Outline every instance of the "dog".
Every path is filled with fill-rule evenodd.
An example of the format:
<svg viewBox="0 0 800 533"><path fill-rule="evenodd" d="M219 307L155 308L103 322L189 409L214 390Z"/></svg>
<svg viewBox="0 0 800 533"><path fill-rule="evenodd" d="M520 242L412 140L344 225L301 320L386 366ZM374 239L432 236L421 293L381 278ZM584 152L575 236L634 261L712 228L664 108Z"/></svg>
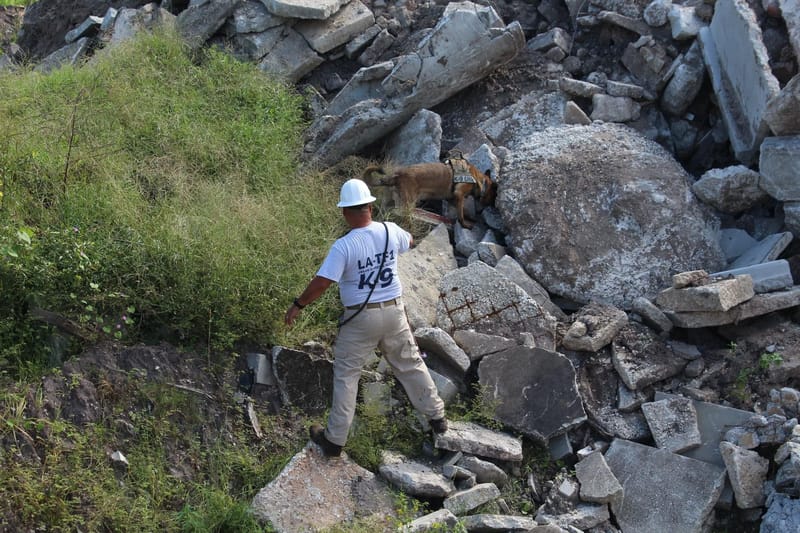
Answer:
<svg viewBox="0 0 800 533"><path fill-rule="evenodd" d="M464 228L471 229L474 223L467 221L464 212L464 201L470 194L484 206L493 205L496 196L497 184L492 180L489 172L484 173L459 155L445 160L444 162L422 163L399 167L389 174L379 165L368 166L363 172L362 179L372 186L382 186L393 187L394 205L408 209L412 208L419 202L426 200L455 200L459 221Z"/></svg>

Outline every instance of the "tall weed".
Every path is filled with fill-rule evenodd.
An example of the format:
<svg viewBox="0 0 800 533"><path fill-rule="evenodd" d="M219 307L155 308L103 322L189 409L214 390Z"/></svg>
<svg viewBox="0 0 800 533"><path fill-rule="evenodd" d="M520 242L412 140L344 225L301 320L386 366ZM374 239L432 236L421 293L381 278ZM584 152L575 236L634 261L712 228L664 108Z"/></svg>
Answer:
<svg viewBox="0 0 800 533"><path fill-rule="evenodd" d="M42 364L69 354L53 354L54 323L35 319L31 312L42 308L78 325L87 340L109 335L121 340L165 340L215 349L228 349L241 340L263 343L292 340L297 331L324 333L335 318L335 299L330 295L305 313L294 333L281 325L284 309L310 278L333 239L343 230L334 202L341 178L316 171L297 172L302 147L303 101L293 89L221 51L209 50L200 57L190 55L178 36L164 32L107 47L82 67L64 67L47 74L32 72L0 74L0 126L5 134L0 140L0 276L0 332L16 332L14 341L0 347L0 368L24 365L24 352ZM20 244L18 234L30 227L29 242Z"/></svg>

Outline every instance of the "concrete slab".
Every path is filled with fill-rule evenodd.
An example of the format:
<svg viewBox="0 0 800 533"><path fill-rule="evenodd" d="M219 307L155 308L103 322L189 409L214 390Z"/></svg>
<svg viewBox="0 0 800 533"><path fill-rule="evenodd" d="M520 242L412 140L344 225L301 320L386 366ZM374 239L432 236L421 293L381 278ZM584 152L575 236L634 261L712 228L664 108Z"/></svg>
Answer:
<svg viewBox="0 0 800 533"><path fill-rule="evenodd" d="M752 248L737 258L733 263L729 265L729 269L735 269L766 262L776 260L791 242L793 240L793 236L791 232L782 232L770 235L759 241L758 245ZM800 167L798 167L798 172L800 175Z"/></svg>
<svg viewBox="0 0 800 533"><path fill-rule="evenodd" d="M768 55L756 17L746 0L731 0L716 3L711 25L701 29L698 36L722 117L730 138L731 145L738 160L747 165L753 162L761 143L770 132L764 116L767 105L780 91L779 82L771 72Z"/></svg>
<svg viewBox="0 0 800 533"><path fill-rule="evenodd" d="M772 312L800 305L800 286L796 285L788 290L757 294L749 300L724 312L715 311L705 312L676 312L666 311L667 315L675 326L685 328L713 327L737 323L746 319L768 314Z"/></svg>
<svg viewBox="0 0 800 533"><path fill-rule="evenodd" d="M744 253L758 244L758 240L754 238L744 230L736 228L726 228L721 230L719 239L720 245L725 256L727 262L733 261Z"/></svg>
<svg viewBox="0 0 800 533"><path fill-rule="evenodd" d="M747 274L752 278L754 293L765 293L788 288L794 285L789 264L786 260L782 259L710 274L710 278L720 278L730 276L734 276Z"/></svg>
<svg viewBox="0 0 800 533"><path fill-rule="evenodd" d="M726 472L724 468L663 450L616 438L605 455L606 462L623 487L624 495L620 500L611 503L611 508L620 529L626 532L656 532L679 531L683 533L699 533L704 531L704 526L724 487Z"/></svg>
<svg viewBox="0 0 800 533"><path fill-rule="evenodd" d="M723 467L725 464L719 449L719 445L726 431L735 426L741 425L755 413L710 403L691 400L696 410L701 443L699 447L681 452L681 455ZM680 398L680 396L659 391L655 391L655 401Z"/></svg>

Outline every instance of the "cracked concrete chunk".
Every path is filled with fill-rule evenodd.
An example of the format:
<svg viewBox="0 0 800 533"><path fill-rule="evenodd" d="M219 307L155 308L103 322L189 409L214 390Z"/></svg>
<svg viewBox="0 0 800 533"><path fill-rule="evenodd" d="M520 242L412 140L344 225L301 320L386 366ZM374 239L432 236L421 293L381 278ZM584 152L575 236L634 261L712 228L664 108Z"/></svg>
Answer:
<svg viewBox="0 0 800 533"><path fill-rule="evenodd" d="M474 423L466 422L450 421L448 431L442 434L436 434L434 444L438 448L458 452L467 453L483 457L507 461L521 461L523 457L521 440L506 433L493 431Z"/></svg>
<svg viewBox="0 0 800 533"><path fill-rule="evenodd" d="M724 487L726 473L724 468L681 456L667 451L619 439L615 439L604 456L611 470L623 486L624 496L620 501L611 504L611 509L622 531L658 532L677 531L688 533L701 533Z"/></svg>
<svg viewBox="0 0 800 533"><path fill-rule="evenodd" d="M671 348L651 330L645 326L634 323L630 323L622 329L612 344L612 361L620 377L628 388L632 390L639 390L649 385L676 375L683 371L686 361L680 357L676 356Z"/></svg>
<svg viewBox="0 0 800 533"><path fill-rule="evenodd" d="M697 415L691 400L687 398L672 398L646 403L641 406L657 446L675 453L679 453L698 446L702 443L698 425Z"/></svg>
<svg viewBox="0 0 800 533"><path fill-rule="evenodd" d="M579 425L587 419L577 387L575 370L570 361L562 354L541 349L518 346L483 358L478 369L479 383L488 390L489 401L496 402L495 416L505 424L534 438L544 441Z"/></svg>
<svg viewBox="0 0 800 533"><path fill-rule="evenodd" d="M476 262L470 265L445 274L439 286L440 297L436 307L437 323L441 329L450 332L460 329L473 329L481 333L510 337L517 337L521 331L533 333L537 346L547 349L553 349L555 341L555 318L546 311L521 288L491 267L482 262Z"/></svg>

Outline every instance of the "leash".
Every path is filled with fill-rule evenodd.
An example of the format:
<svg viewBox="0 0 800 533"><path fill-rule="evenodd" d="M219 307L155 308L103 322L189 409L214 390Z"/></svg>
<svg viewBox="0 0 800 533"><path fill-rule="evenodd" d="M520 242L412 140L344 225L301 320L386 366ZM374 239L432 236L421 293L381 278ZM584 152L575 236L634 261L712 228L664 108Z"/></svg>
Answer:
<svg viewBox="0 0 800 533"><path fill-rule="evenodd" d="M370 285L370 290L366 298L355 313L343 321L339 321L338 327L340 328L358 315L366 306L380 279L380 276L388 248L389 236L388 227L385 222L382 222L386 233L386 238L385 245L375 282Z"/></svg>

